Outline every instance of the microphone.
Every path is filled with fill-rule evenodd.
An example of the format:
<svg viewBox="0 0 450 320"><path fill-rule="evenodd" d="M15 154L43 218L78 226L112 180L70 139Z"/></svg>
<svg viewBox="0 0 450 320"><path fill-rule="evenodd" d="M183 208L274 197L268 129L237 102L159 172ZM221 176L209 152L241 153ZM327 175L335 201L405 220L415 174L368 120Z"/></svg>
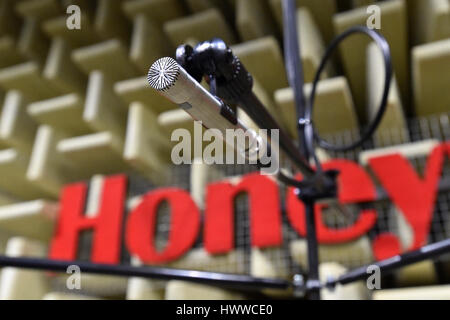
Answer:
<svg viewBox="0 0 450 320"><path fill-rule="evenodd" d="M214 96L203 87L182 67L172 58L168 57L164 57L154 62L150 68L148 74L148 82L152 88L187 112L194 120L201 121L204 127L208 129L215 129L219 130L221 134L220 138L235 148L238 153L248 159L256 159L260 160L264 156L268 146L266 140L264 139L253 130L249 128L238 119L230 107ZM242 130L245 135L244 139L236 139L238 143L235 143L235 136L227 134L227 130Z"/></svg>

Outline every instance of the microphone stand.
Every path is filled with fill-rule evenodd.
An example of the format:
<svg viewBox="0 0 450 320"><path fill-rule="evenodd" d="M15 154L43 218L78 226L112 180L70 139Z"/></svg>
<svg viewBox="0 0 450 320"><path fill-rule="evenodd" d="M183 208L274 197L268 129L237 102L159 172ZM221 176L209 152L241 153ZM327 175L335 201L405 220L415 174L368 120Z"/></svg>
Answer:
<svg viewBox="0 0 450 320"><path fill-rule="evenodd" d="M212 39L198 44L194 49L186 44L177 48L176 59L184 69L199 82L205 76L210 85L211 93L231 105L239 105L252 119L261 128L272 130L279 130L280 147L296 167L302 172L305 177L304 181L298 181L287 176L280 172L278 176L279 180L288 185L295 186L299 199L304 202L306 209L306 217L309 273L306 284L309 298L313 300L320 299L320 292L318 246L316 233L314 209L316 201L336 197L337 189L336 179L338 173L333 170L328 171L314 170L309 163L310 154L308 148L308 143L304 143L302 148L298 148L292 141L288 135L278 124L252 91L252 78L240 61L231 51L221 39ZM307 113L306 109L301 104L298 109L299 116L299 131L300 141L306 141L313 138L311 127L307 125L308 121L304 117Z"/></svg>
<svg viewBox="0 0 450 320"><path fill-rule="evenodd" d="M289 186L293 186L298 197L305 204L306 234L308 257L308 272L306 282L300 274L294 277L293 285L296 296L306 295L309 300L320 300L320 290L325 287L332 288L338 284L345 284L367 278L367 267L358 268L338 278L322 284L319 278L319 261L314 208L317 201L337 197L337 178L338 172L333 170L323 171L316 155L314 146L316 142L322 148L333 151L348 151L362 146L364 142L371 138L381 121L386 109L392 76L391 58L389 45L383 36L374 31L362 26L356 26L337 36L327 48L314 79L311 95L307 102L303 90L304 79L297 30L296 5L294 0L283 0L284 42L286 71L290 85L294 92L298 128L299 146L295 146L289 137L277 123L260 101L252 92L252 79L250 74L222 40L216 39L198 44L195 48L185 45L178 47L176 54L177 61L199 82L205 76L212 94L232 106L239 105L261 129L279 130L280 147L292 162L304 174L304 179L300 182L279 172L278 180ZM313 127L312 118L315 95L320 76L333 52L340 42L355 33L362 33L372 38L382 52L384 59L385 83L381 101L377 114L365 131L361 132L361 138L347 146L335 146L322 139ZM438 256L450 251L450 240L445 240L417 250L372 264L377 266L386 273L419 261ZM315 161L315 169L309 164L311 158Z"/></svg>
<svg viewBox="0 0 450 320"><path fill-rule="evenodd" d="M289 136L281 128L252 91L252 78L240 61L220 38L198 44L195 48L185 45L178 47L176 54L176 59L199 83L204 75L210 85L211 93L231 105L239 105L261 129L279 130L280 147L288 157L300 170L304 174L305 178L301 183L280 173L278 178L286 184L297 187L296 192L300 200L305 204L306 214L307 241L308 255L308 279L306 283L308 290L308 298L315 300L320 300L320 291L318 247L316 232L316 224L314 212L315 203L319 200L336 197L337 189L336 181L337 171L322 172L321 170L314 170L309 163L310 156L316 154L309 151L308 140L313 139L311 121L306 118L305 98L303 91L303 74L301 61L299 57L296 27L296 7L293 1L283 2L284 9L285 31L285 39L286 67L291 85L294 89L298 121L298 131L300 146L295 146ZM290 27L293 23L295 27Z"/></svg>
<svg viewBox="0 0 450 320"><path fill-rule="evenodd" d="M308 159L311 157L310 151L315 151L309 149L307 139L314 139L309 135L307 131L310 124L306 118L306 101L304 91L304 77L303 66L301 58L301 51L297 29L297 11L296 2L291 0L282 2L284 33L284 48L286 71L290 85L293 90L297 117L297 123L300 152ZM299 199L305 204L305 218L308 262L308 278L306 285L308 292L308 298L312 300L320 300L319 258L318 247L318 243L316 231L316 220L314 211L316 201L325 198L336 196L337 190L336 183L334 183L328 193L322 193L318 190L314 190L314 185L310 183L306 180L306 184L295 190Z"/></svg>

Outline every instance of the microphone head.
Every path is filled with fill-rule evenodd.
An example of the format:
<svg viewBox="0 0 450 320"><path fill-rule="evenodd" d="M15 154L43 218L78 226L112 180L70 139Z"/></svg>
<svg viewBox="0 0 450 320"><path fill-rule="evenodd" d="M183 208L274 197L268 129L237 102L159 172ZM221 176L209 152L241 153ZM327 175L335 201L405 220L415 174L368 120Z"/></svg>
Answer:
<svg viewBox="0 0 450 320"><path fill-rule="evenodd" d="M153 63L149 70L147 79L150 86L156 90L165 92L173 86L177 81L180 74L180 67L176 60L170 57L164 57L159 59Z"/></svg>

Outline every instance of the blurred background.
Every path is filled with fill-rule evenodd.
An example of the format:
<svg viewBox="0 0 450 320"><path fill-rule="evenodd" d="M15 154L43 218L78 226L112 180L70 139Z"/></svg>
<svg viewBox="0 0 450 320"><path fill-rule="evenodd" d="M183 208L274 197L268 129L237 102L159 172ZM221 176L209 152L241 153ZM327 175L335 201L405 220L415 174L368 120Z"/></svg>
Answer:
<svg viewBox="0 0 450 320"><path fill-rule="evenodd" d="M0 0L0 253L10 256L46 257L58 215L58 200L62 187L69 183L83 181L90 184L86 214L95 214L104 176L125 172L130 178L127 209L134 208L143 193L164 186L176 186L188 190L200 208L204 208L204 190L208 183L241 176L258 169L249 165L173 165L170 159L172 131L177 128L193 129L193 122L187 114L149 88L146 78L148 67L161 56L174 56L175 48L182 43L193 44L219 36L228 44L254 77L256 94L282 126L296 139L296 127L293 94L287 83L283 57L281 0ZM375 4L380 10L380 31L390 42L395 73L385 117L373 140L355 152L337 153L317 149L321 162L340 157L351 160L366 168L370 157L398 152L408 159L419 174L423 173L427 158L433 149L450 138L450 0L297 0L298 31L301 42L307 94L325 48L334 36L355 25L365 25L374 12L366 9ZM335 144L346 144L354 140L375 114L381 95L384 76L382 58L376 47L364 36L354 36L343 43L324 73L318 88L314 120L320 134ZM55 274L4 267L0 274L0 299L161 299L252 298L248 294L176 281L163 282L134 278L82 275L82 290L69 290L66 285L67 274ZM244 194L236 199L235 250L225 255L211 256L203 249L201 234L192 250L168 266L177 268L249 274L257 276L289 278L307 268L305 241L283 217L283 247L270 249L251 248L247 199ZM363 282L323 293L324 299L357 299L450 298L450 256L436 261L425 261L382 278L382 290L371 292ZM403 248L409 248L413 231L401 212L386 196L371 204L379 212L376 226L366 235L352 242L320 246L321 276L338 275L349 269L375 261L371 242L379 233L390 232L399 238ZM427 243L450 238L450 166L446 158ZM324 220L327 225L338 229L353 225L361 208L351 204L345 208L346 214L325 210ZM161 249L167 243L170 214L168 207L162 206L158 215L156 242ZM92 233L86 230L80 237L78 260L89 261ZM73 29L75 11L66 11L71 4L81 8L80 29ZM124 248L122 264L142 265L137 258L130 257ZM291 295L266 291L263 296L274 298ZM280 195L286 194L280 185Z"/></svg>

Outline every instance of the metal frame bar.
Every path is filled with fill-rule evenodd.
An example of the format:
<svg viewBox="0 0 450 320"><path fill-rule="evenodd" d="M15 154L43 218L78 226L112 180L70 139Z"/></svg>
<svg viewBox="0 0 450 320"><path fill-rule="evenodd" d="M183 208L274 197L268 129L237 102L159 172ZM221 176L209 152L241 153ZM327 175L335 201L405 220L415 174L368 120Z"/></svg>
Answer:
<svg viewBox="0 0 450 320"><path fill-rule="evenodd" d="M199 283L242 290L251 291L265 289L271 289L286 290L291 287L291 283L287 280L277 279L261 278L245 275L189 270L159 267L150 266L140 267L121 265L99 264L81 261L67 261L39 258L17 257L0 256L0 266L7 267L13 267L38 270L42 270L66 273L69 266L74 265L78 266L82 272L93 274L111 275L115 276L136 277L149 278L157 280L179 280Z"/></svg>

